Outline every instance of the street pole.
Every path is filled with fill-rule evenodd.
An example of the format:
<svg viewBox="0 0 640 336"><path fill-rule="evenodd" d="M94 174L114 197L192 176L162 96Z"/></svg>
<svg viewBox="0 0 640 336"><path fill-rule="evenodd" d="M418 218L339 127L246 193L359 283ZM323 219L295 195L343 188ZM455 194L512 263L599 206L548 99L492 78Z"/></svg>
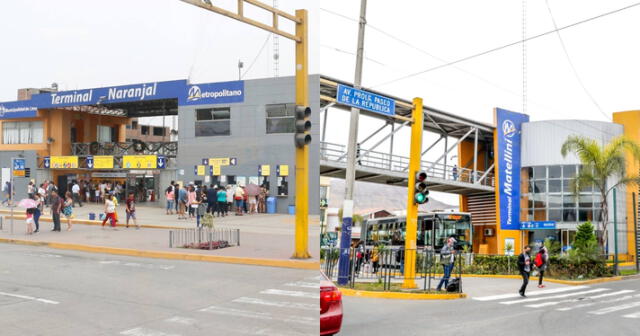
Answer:
<svg viewBox="0 0 640 336"><path fill-rule="evenodd" d="M640 261L638 258L638 242L637 221L637 217L636 200L636 196L635 192L632 193L633 211L633 221L634 225L635 243L636 249L635 253L636 265L636 272L640 274Z"/></svg>
<svg viewBox="0 0 640 336"><path fill-rule="evenodd" d="M616 192L616 188L614 188L613 191L613 195L614 225L614 275L618 275L618 252L617 221L617 211Z"/></svg>
<svg viewBox="0 0 640 336"><path fill-rule="evenodd" d="M341 234L338 285L346 285L349 279L350 266L349 251L351 239L351 233L353 210L353 192L355 179L356 147L358 131L359 114L361 110L351 107L351 113L347 153L347 161L345 181L345 195L343 205L343 220ZM361 0L356 60L354 87L361 90L361 84L363 61L364 41L364 37L366 22L366 10L367 0Z"/></svg>
<svg viewBox="0 0 640 336"><path fill-rule="evenodd" d="M416 266L417 230L418 204L415 200L415 195L416 175L421 168L421 153L423 125L423 102L422 98L414 98L413 102L411 135L408 183L408 196L407 205L406 224L404 272L404 280L402 288L416 288L415 277Z"/></svg>

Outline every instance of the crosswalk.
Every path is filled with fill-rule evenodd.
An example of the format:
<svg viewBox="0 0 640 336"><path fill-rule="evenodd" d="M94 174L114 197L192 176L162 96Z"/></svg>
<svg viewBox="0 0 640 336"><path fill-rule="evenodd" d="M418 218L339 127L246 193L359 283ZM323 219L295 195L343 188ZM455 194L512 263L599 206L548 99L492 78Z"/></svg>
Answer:
<svg viewBox="0 0 640 336"><path fill-rule="evenodd" d="M154 322L153 324L137 326L120 332L121 335L134 336L176 336L201 335L203 330L210 330L210 334L239 335L269 335L296 336L317 335L319 327L319 290L320 276L310 276L299 281L282 283L271 288L263 288L223 302L214 302L210 305Z"/></svg>
<svg viewBox="0 0 640 336"><path fill-rule="evenodd" d="M552 309L560 312L564 312L582 309L588 314L597 316L618 314L621 317L627 319L640 319L640 295L636 290L630 289L623 289L615 290L600 287L596 288L592 288L589 286L573 286L569 287L561 287L544 290L533 291L527 294L526 298L519 297L519 294L503 294L488 296L473 297L477 301L494 302L505 305L521 306L534 309Z"/></svg>

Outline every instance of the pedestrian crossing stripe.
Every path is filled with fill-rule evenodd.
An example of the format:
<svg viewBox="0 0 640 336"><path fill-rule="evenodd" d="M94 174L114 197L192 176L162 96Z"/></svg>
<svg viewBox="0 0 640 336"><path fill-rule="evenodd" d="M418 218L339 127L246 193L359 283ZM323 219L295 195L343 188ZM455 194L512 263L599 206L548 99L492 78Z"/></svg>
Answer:
<svg viewBox="0 0 640 336"><path fill-rule="evenodd" d="M608 307L598 310L589 312L590 314L601 315L602 315L617 311L629 309L637 307L640 307L640 300L635 302L619 306L616 306Z"/></svg>
<svg viewBox="0 0 640 336"><path fill-rule="evenodd" d="M530 296L535 296L555 293L559 293L569 291L589 288L589 286L580 285L582 286L563 287L550 289L546 290L534 291L528 294ZM484 301L492 301L520 297L520 294L509 293L511 294L505 294L489 296L481 297L474 297L473 300Z"/></svg>
<svg viewBox="0 0 640 336"><path fill-rule="evenodd" d="M626 296L614 299L607 300L596 302L586 303L572 306L568 307L557 308L556 310L559 311L567 311L596 305L597 304L603 304L610 303L619 302L631 299L635 296L628 295ZM640 295L636 295L635 297L640 297Z"/></svg>
<svg viewBox="0 0 640 336"><path fill-rule="evenodd" d="M591 300L606 297L624 294L634 292L634 290L621 290L616 292L611 292L593 296L590 296L578 299L572 299L556 301L546 302L538 304L526 305L526 307L534 308L538 308L555 305L559 304L564 303L578 302L584 300Z"/></svg>
<svg viewBox="0 0 640 336"><path fill-rule="evenodd" d="M580 295L593 293L605 291L610 290L606 288L595 288L597 289L592 289L584 291L575 292L563 294L534 298L529 298L517 300L500 302L500 304L510 305L512 304L532 302L543 300L561 298Z"/></svg>
<svg viewBox="0 0 640 336"><path fill-rule="evenodd" d="M274 289L268 289L260 292L260 294L277 295L289 296L294 297L303 298L316 299L320 299L319 292L309 292L297 291L293 291Z"/></svg>
<svg viewBox="0 0 640 336"><path fill-rule="evenodd" d="M625 315L622 317L629 318L640 318L640 311L635 313Z"/></svg>

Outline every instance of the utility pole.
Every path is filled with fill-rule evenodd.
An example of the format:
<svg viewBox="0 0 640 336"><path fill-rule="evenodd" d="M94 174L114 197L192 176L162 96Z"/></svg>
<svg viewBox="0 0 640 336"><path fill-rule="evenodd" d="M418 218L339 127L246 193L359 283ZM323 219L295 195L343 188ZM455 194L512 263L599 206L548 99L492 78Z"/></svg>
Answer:
<svg viewBox="0 0 640 336"><path fill-rule="evenodd" d="M344 285L348 283L350 269L349 252L351 240L351 236L353 209L353 193L355 178L356 150L360 109L352 107L351 112L350 124L347 151L347 163L345 181L345 195L343 205L343 220L341 234L338 285ZM364 37L366 22L366 10L367 0L361 0L358 36L356 58L356 63L354 85L355 89L361 89L364 45Z"/></svg>

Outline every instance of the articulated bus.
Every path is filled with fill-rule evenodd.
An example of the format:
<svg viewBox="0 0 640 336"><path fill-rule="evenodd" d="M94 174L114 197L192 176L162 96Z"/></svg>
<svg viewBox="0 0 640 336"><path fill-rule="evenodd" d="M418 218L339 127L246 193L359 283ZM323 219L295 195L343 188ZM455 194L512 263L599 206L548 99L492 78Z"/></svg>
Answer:
<svg viewBox="0 0 640 336"><path fill-rule="evenodd" d="M472 245L473 229L471 221L471 214L462 212L432 212L418 215L417 234L417 248L429 246L439 251L446 242L446 238L453 237L457 240L456 248L461 249L467 245L471 251ZM365 221L362 231L367 232L362 236L366 236L366 245L376 245L380 243L392 246L404 246L406 233L406 217L390 217L371 219Z"/></svg>

